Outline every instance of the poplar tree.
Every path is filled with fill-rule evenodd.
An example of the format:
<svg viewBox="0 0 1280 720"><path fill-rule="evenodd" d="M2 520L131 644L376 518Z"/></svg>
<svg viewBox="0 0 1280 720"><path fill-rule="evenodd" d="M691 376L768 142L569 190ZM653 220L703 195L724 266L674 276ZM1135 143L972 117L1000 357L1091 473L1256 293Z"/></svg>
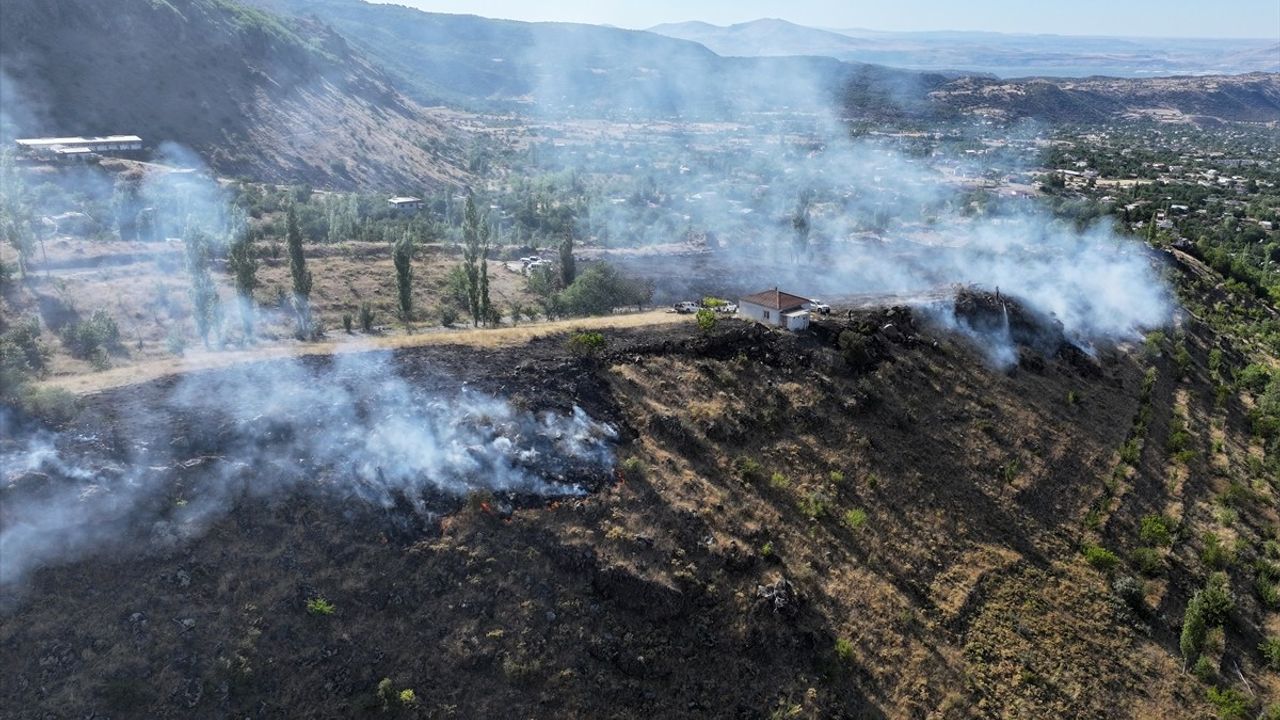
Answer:
<svg viewBox="0 0 1280 720"><path fill-rule="evenodd" d="M303 240L294 204L290 204L287 215L286 239L290 262L290 268L293 290L293 304L297 319L299 338L312 339L314 335L309 298L313 282L312 274L307 268L302 244Z"/></svg>
<svg viewBox="0 0 1280 720"><path fill-rule="evenodd" d="M228 267L233 276L244 336L246 340L252 339L255 334L254 329L255 312L253 296L253 292L258 286L256 275L258 263L253 251L253 237L251 229L246 224L237 230L228 251Z"/></svg>
<svg viewBox="0 0 1280 720"><path fill-rule="evenodd" d="M200 229L190 225L184 235L184 242L186 253L186 266L191 282L190 294L193 308L193 317L197 332L206 348L210 348L210 335L220 333L222 316L220 304L216 289L208 268L208 260L210 249L209 237Z"/></svg>
<svg viewBox="0 0 1280 720"><path fill-rule="evenodd" d="M576 262L573 255L574 247L573 233L569 233L562 242L559 247L560 268L562 285L565 287L571 286L576 278Z"/></svg>
<svg viewBox="0 0 1280 720"><path fill-rule="evenodd" d="M412 234L407 231L393 246L393 261L395 269L397 291L401 316L407 328L411 320L412 308L412 282L413 270L411 264L415 246Z"/></svg>
<svg viewBox="0 0 1280 720"><path fill-rule="evenodd" d="M463 269L465 280L468 308L473 320L473 326L478 326L482 319L481 256L487 254L488 236L487 224L482 221L472 193L468 193L464 214L463 231ZM484 283L487 285L487 275Z"/></svg>

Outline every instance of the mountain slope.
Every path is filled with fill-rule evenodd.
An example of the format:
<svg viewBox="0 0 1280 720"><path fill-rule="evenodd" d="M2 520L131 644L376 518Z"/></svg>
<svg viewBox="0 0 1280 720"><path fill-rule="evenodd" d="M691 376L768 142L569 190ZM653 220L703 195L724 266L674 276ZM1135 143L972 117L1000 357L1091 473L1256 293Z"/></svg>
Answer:
<svg viewBox="0 0 1280 720"><path fill-rule="evenodd" d="M154 147L168 140L196 149L219 173L283 182L307 182L342 187L360 185L415 186L454 182L462 176L448 153L448 129L396 92L388 78L328 28L313 22L286 21L226 0L122 0L108 4L84 0L15 0L4 5L0 37L8 118L20 126L8 131L34 135L134 133Z"/></svg>
<svg viewBox="0 0 1280 720"><path fill-rule="evenodd" d="M930 93L931 101L959 112L1014 118L1034 118L1049 121L1102 121L1125 115L1201 116L1240 122L1273 122L1280 119L1280 74L1253 73L1239 76L1153 78L1140 80L1108 78L999 80L973 77L954 80L938 87Z"/></svg>
<svg viewBox="0 0 1280 720"><path fill-rule="evenodd" d="M747 111L828 108L836 94L854 75L862 78L864 107L887 105L908 86L916 99L934 85L922 82L920 74L883 68L870 69L824 57L724 58L695 43L667 38L651 33L596 26L558 23L529 23L423 12L403 7L350 0L252 0L264 8L318 19L342 32L352 44L391 72L401 87L418 101L575 114L726 116Z"/></svg>
<svg viewBox="0 0 1280 720"><path fill-rule="evenodd" d="M835 107L858 118L934 118L976 113L1059 121L1099 120L1139 109L1162 108L1189 115L1207 115L1230 120L1263 121L1280 118L1280 109L1274 101L1276 76L1110 80L1028 79L1006 81L896 69L821 56L836 45L875 45L882 40L853 38L773 20L734 26L734 32L750 41L751 57L723 57L694 42L672 39L653 33L575 24L519 22L434 13L358 0L252 0L275 11L316 18L343 33L352 44L387 69L398 85L418 101L575 116L682 117L740 117L743 112L785 110L822 111ZM714 26L691 24L680 26L692 37ZM787 55L802 46L804 55Z"/></svg>

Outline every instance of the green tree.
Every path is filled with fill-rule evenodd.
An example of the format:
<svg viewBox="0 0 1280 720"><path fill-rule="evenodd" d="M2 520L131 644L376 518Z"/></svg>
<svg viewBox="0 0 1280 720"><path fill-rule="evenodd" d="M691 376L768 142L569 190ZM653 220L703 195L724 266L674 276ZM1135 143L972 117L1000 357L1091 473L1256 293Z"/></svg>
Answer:
<svg viewBox="0 0 1280 720"><path fill-rule="evenodd" d="M286 236L293 290L293 305L297 320L298 336L304 339L312 339L314 334L309 297L312 289L313 279L311 272L307 269L303 246L303 238L299 223L295 204L291 203L287 211Z"/></svg>
<svg viewBox="0 0 1280 720"><path fill-rule="evenodd" d="M252 232L246 223L236 232L229 248L227 257L228 267L233 276L243 331L246 340L252 339L255 334L254 328L255 312L253 293L258 286L257 276L258 262L254 253Z"/></svg>
<svg viewBox="0 0 1280 720"><path fill-rule="evenodd" d="M481 260L479 272L479 298L481 319L487 325L496 325L500 319L500 313L493 308L490 295L487 259L490 244L486 241L482 249Z"/></svg>
<svg viewBox="0 0 1280 720"><path fill-rule="evenodd" d="M208 267L208 262L211 248L208 235L195 226L189 226L184 236L186 266L191 283L190 293L197 332L206 348L210 347L210 334L216 335L220 333L222 315L217 291Z"/></svg>
<svg viewBox="0 0 1280 720"><path fill-rule="evenodd" d="M135 220L137 239L143 242L154 242L159 240L159 231L156 223L155 210L152 208L142 208L138 213Z"/></svg>
<svg viewBox="0 0 1280 720"><path fill-rule="evenodd" d="M797 208L792 218L792 224L794 233L793 246L793 259L801 259L807 255L809 246L809 238L811 230L810 211L810 196L808 192L803 192L799 200Z"/></svg>
<svg viewBox="0 0 1280 720"><path fill-rule="evenodd" d="M112 210L114 215L117 233L121 240L129 241L139 239L137 221L140 210L140 183L135 179L121 175L115 183L112 201Z"/></svg>
<svg viewBox="0 0 1280 720"><path fill-rule="evenodd" d="M717 317L715 311L707 308L701 308L696 315L696 321L699 328L703 333L710 333L715 327L717 323Z"/></svg>
<svg viewBox="0 0 1280 720"><path fill-rule="evenodd" d="M0 233L3 233L5 242L12 246L18 255L18 266L21 276L25 279L28 275L35 248L34 224L31 211L25 200L25 187L11 152L2 152L0 156Z"/></svg>
<svg viewBox="0 0 1280 720"><path fill-rule="evenodd" d="M573 283L576 278L576 262L573 255L574 249L574 240L571 232L564 238L559 247L559 255L562 286L567 287Z"/></svg>
<svg viewBox="0 0 1280 720"><path fill-rule="evenodd" d="M1185 611L1182 629L1180 636L1180 649L1186 663L1193 663L1198 657L1204 645L1208 629L1208 624L1201 591L1197 591L1190 600Z"/></svg>
<svg viewBox="0 0 1280 720"><path fill-rule="evenodd" d="M412 234L406 231L404 235L395 244L393 248L393 260L395 268L397 290L401 317L407 328L412 316L412 279L413 275L412 262L415 246Z"/></svg>
<svg viewBox="0 0 1280 720"><path fill-rule="evenodd" d="M612 266L602 263L596 263L584 270L573 283L556 297L559 307L572 314L585 315L601 315L608 314L618 307L642 305L651 295L651 289L641 283L623 276Z"/></svg>
<svg viewBox="0 0 1280 720"><path fill-rule="evenodd" d="M465 280L468 310L472 316L474 326L478 326L483 318L482 312L481 257L487 255L489 234L488 225L482 218L475 203L474 195L469 193L467 199L464 213L463 232L463 269Z"/></svg>

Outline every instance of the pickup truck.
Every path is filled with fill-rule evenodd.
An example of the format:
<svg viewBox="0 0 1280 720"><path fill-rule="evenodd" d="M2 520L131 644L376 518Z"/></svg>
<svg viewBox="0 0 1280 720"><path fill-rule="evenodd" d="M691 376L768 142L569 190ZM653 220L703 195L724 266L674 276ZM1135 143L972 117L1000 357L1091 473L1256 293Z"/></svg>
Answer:
<svg viewBox="0 0 1280 720"><path fill-rule="evenodd" d="M829 315L831 312L831 306L817 299L810 299L810 311L823 315Z"/></svg>
<svg viewBox="0 0 1280 720"><path fill-rule="evenodd" d="M684 301L674 305L675 312L682 314L690 314L698 312L701 309L698 303L690 301Z"/></svg>

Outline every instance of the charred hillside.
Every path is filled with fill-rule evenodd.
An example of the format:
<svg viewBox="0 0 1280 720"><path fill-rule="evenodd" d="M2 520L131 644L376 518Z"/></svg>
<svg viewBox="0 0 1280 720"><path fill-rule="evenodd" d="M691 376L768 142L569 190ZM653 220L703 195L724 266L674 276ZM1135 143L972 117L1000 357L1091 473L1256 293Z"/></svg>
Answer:
<svg viewBox="0 0 1280 720"><path fill-rule="evenodd" d="M1181 716L1205 702L1179 656L1177 628L1190 594L1206 580L1199 560L1219 492L1249 472L1245 408L1216 401L1205 363L1213 338L1194 324L1185 329L1186 362L1176 362L1173 342L1151 350L1108 348L1091 357L1054 338L1052 322L1012 306L1014 336L1035 338L1009 370L993 370L972 340L909 308L880 309L816 323L808 334L788 335L729 320L705 334L689 327L607 332L599 355L571 355L561 337L509 349L420 348L399 352L386 368L415 388L441 392L460 384L507 399L521 412L581 412L613 429L617 463L579 493L540 497L488 491L423 496L408 482L384 502L365 501L353 488L374 476L309 459L298 483L273 491L270 466L236 455L248 427L262 458L288 453L307 427L248 414L246 424L179 410L180 379L95 396L55 444L64 460L75 451L96 452L104 468L127 463L134 445L177 448L144 512L123 527L130 542L46 565L6 592L0 632L0 706L15 719L57 713L161 717L395 714L401 716L969 717L1020 714L1039 717ZM1240 558L1226 570L1238 592L1216 656L1257 679L1262 610L1247 589L1252 555L1276 520L1273 487L1253 482L1232 500ZM51 459L5 477L4 504L53 484L74 482ZM1156 547L1154 566L1138 563L1142 518L1170 516L1177 542ZM957 307L975 326L991 322L998 305L977 294ZM218 511L187 516L211 487L229 488ZM1167 449L1181 426L1199 455L1174 459ZM235 388L237 371L217 371L201 380ZM338 361L313 358L307 372L328 374ZM337 383L375 383L347 368ZM1114 553L1110 562L1087 562L1104 546Z"/></svg>
<svg viewBox="0 0 1280 720"><path fill-rule="evenodd" d="M333 187L423 185L457 182L462 177L449 129L396 91L386 76L327 27L315 21L287 20L225 0L124 1L107 4L82 0L32 1L5 2L0 23L0 60L3 64L6 133L42 136L127 132L140 135L153 148L170 141L196 149L218 173L279 182L306 182Z"/></svg>

